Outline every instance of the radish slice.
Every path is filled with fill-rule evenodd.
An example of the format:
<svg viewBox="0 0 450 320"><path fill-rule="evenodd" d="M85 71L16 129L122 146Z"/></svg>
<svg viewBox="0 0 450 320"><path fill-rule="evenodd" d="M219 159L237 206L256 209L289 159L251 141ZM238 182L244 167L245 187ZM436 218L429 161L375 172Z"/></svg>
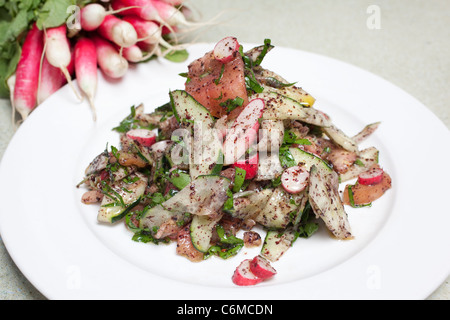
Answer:
<svg viewBox="0 0 450 320"><path fill-rule="evenodd" d="M247 180L252 179L257 175L258 169L259 157L258 153L255 153L248 158L243 160L239 160L235 162L232 166L234 167L238 167L246 171L245 179Z"/></svg>
<svg viewBox="0 0 450 320"><path fill-rule="evenodd" d="M239 160L256 140L259 127L259 119L261 118L264 111L265 103L263 99L257 98L250 101L235 120L228 132L223 146L224 154L224 164L229 165L234 163Z"/></svg>
<svg viewBox="0 0 450 320"><path fill-rule="evenodd" d="M310 173L300 166L294 166L286 169L282 174L281 179L281 183L283 187L288 193L295 194L302 192L308 184L309 174Z"/></svg>
<svg viewBox="0 0 450 320"><path fill-rule="evenodd" d="M251 259L247 259L243 261L242 261L238 267L236 269L232 277L232 280L234 284L241 286L248 286L255 285L263 281L263 279L258 277L252 273L250 269L250 265Z"/></svg>
<svg viewBox="0 0 450 320"><path fill-rule="evenodd" d="M274 276L277 272L271 265L269 261L264 258L260 256L256 256L251 260L250 265L250 269L253 274L260 278L264 279L268 279Z"/></svg>
<svg viewBox="0 0 450 320"><path fill-rule="evenodd" d="M129 131L126 134L127 137L138 142L144 146L149 147L153 145L156 141L156 134L152 130L144 129L133 129Z"/></svg>
<svg viewBox="0 0 450 320"><path fill-rule="evenodd" d="M381 182L383 178L383 173L384 173L383 169L382 169L378 167L374 167L362 173L358 176L358 182L363 185L372 185L377 184Z"/></svg>
<svg viewBox="0 0 450 320"><path fill-rule="evenodd" d="M236 37L226 37L219 41L215 46L213 52L214 58L219 61L223 63L227 63L234 59L239 49L239 44Z"/></svg>

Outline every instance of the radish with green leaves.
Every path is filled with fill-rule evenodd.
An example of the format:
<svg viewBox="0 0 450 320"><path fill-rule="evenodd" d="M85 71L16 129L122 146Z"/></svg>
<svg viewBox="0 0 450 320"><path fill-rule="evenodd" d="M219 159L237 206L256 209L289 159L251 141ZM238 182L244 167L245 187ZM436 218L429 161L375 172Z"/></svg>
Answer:
<svg viewBox="0 0 450 320"><path fill-rule="evenodd" d="M112 78L119 78L125 75L128 69L128 63L126 59L121 55L119 53L113 45L113 44L102 38L98 36L94 36L96 37L92 37L96 47L97 58L98 64L101 70L108 76Z"/></svg>
<svg viewBox="0 0 450 320"><path fill-rule="evenodd" d="M40 63L43 50L43 32L34 24L27 34L23 45L20 59L18 63L15 75L15 84L12 105L20 114L23 120L25 120L31 111L36 107L37 101L37 94L39 81Z"/></svg>
<svg viewBox="0 0 450 320"><path fill-rule="evenodd" d="M132 25L128 22L113 15L110 15L105 17L105 18L97 30L100 35L106 39L122 47L129 47L135 44L138 40L138 36L136 31Z"/></svg>
<svg viewBox="0 0 450 320"><path fill-rule="evenodd" d="M97 55L95 43L90 39L85 37L77 40L74 51L75 68L75 72L77 80L79 86L82 91L87 97L93 113L94 121L97 117L96 114L96 109L94 103L94 97L96 92L97 86Z"/></svg>

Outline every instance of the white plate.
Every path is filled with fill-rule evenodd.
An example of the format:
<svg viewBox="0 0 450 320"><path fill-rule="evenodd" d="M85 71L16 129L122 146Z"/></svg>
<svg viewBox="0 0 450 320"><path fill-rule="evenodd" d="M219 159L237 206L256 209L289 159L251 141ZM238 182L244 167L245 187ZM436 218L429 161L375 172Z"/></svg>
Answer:
<svg viewBox="0 0 450 320"><path fill-rule="evenodd" d="M238 263L257 254L260 249L244 250L237 256L225 261L215 257L200 263L193 263L175 254L175 244L157 245L134 242L122 223L113 226L99 225L96 220L97 206L81 205L80 198L84 190L74 187L82 179L85 166L107 145L118 145L118 135L110 130L129 114L131 105L143 102L147 112L168 101L168 90L183 88L184 79L177 74L186 71L187 62L182 64L158 61L142 64L132 70L120 81L106 81L101 76L97 97L98 121L93 123L87 103L78 103L67 86L41 105L17 131L3 157L0 172L0 232L8 251L21 271L42 294L51 299L249 299L424 299L442 283L450 271L449 234L450 217L447 204L450 176L445 163L450 157L448 129L419 102L398 88L380 78L352 66L326 57L291 49L276 47L264 60L263 65L302 86L318 100L315 107L329 113L336 124L349 135L355 134L367 124L382 120L380 128L363 146L375 145L380 151L380 163L393 177L393 187L370 208L348 209L349 219L356 239L349 241L339 241L331 238L324 228L310 239L299 239L280 261L273 264L279 273L273 279L253 287L238 287L232 284L231 276ZM213 44L198 44L190 48L190 61L213 49Z"/></svg>

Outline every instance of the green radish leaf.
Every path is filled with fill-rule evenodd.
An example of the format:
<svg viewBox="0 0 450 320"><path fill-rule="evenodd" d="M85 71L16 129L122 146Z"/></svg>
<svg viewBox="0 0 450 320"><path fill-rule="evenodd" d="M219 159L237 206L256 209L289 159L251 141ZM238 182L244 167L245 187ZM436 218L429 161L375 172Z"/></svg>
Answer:
<svg viewBox="0 0 450 320"><path fill-rule="evenodd" d="M183 49L185 50L180 50L171 52L164 56L167 60L174 62L183 62L187 60L189 55L187 51L187 50Z"/></svg>

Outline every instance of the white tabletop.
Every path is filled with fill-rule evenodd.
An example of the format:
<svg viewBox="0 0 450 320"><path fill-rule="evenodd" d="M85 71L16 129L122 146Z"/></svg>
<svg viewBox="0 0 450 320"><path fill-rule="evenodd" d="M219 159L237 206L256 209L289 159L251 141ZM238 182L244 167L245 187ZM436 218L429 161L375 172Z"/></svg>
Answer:
<svg viewBox="0 0 450 320"><path fill-rule="evenodd" d="M391 82L415 97L431 110L446 126L450 129L450 91L447 87L450 83L450 15L450 2L446 0L424 1L397 0L393 1L383 0L378 1L360 0L279 0L275 1L261 0L229 0L225 1L197 0L187 0L186 5L191 7L195 15L203 21L207 21L222 13L215 24L198 29L191 36L192 41L205 42L214 42L226 36L236 36L240 42L255 43L262 43L265 38L270 38L274 45L299 49L329 56L363 68ZM27 280L13 262L0 239L0 299L46 299ZM8 100L0 100L0 160L14 132L14 127L11 121L11 107ZM449 278L427 299L440 300L450 299Z"/></svg>

